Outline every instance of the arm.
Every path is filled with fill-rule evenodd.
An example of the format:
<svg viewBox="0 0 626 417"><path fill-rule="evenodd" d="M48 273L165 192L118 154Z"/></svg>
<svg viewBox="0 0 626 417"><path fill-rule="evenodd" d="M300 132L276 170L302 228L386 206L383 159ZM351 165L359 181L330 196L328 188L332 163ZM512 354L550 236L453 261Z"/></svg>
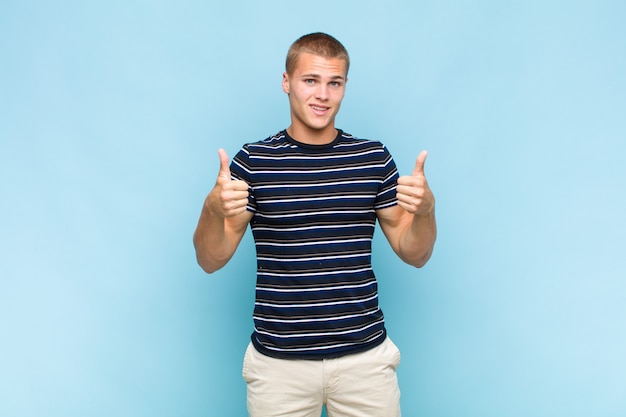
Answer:
<svg viewBox="0 0 626 417"><path fill-rule="evenodd" d="M198 263L206 273L212 273L223 267L233 256L239 244L252 217L252 213L246 210L248 195L248 184L243 181L232 181L226 153L220 148L219 152L220 162L220 171L215 185L205 200L201 214L193 238Z"/></svg>
<svg viewBox="0 0 626 417"><path fill-rule="evenodd" d="M384 233L395 253L405 262L418 268L424 266L431 256L436 238L435 201L424 174L424 164L427 154L424 150L418 157L412 176L401 176L398 180L397 194L398 205L376 211L379 222Z"/></svg>

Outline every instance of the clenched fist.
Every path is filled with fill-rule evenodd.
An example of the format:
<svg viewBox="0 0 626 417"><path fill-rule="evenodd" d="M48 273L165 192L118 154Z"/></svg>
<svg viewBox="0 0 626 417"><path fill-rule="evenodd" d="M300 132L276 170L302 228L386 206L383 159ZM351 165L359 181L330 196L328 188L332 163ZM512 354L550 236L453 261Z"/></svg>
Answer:
<svg viewBox="0 0 626 417"><path fill-rule="evenodd" d="M218 150L220 162L220 167L216 183L214 187L208 196L205 203L209 211L224 218L236 216L246 211L246 206L248 202L248 184L244 181L231 179L231 173L229 167L229 160L227 154L222 148Z"/></svg>
<svg viewBox="0 0 626 417"><path fill-rule="evenodd" d="M422 151L417 158L415 167L411 176L400 176L398 180L397 197L399 206L408 212L418 216L431 212L434 208L434 197L428 185L424 172L424 166L427 155L427 151Z"/></svg>

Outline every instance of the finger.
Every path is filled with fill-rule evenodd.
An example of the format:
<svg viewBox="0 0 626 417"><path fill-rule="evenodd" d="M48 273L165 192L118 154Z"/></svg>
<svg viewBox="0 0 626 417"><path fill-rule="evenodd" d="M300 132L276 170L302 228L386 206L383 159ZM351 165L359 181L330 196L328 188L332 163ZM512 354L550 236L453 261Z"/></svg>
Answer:
<svg viewBox="0 0 626 417"><path fill-rule="evenodd" d="M427 150L423 150L418 156L417 158L415 167L413 171L413 176L424 175L424 167L426 158L428 154Z"/></svg>
<svg viewBox="0 0 626 417"><path fill-rule="evenodd" d="M230 182L230 188L234 191L245 192L247 195L249 188L248 184L245 181L241 180L235 180Z"/></svg>
<svg viewBox="0 0 626 417"><path fill-rule="evenodd" d="M231 179L231 175L229 167L229 159L227 154L225 150L220 148L218 151L218 153L220 161L220 167L218 175L218 178L221 178L229 180Z"/></svg>

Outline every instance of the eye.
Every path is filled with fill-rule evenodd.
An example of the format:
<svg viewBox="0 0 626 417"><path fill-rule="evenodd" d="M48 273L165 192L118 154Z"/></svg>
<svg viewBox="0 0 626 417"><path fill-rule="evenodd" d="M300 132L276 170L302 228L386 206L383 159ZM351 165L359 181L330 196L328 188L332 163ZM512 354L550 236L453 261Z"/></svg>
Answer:
<svg viewBox="0 0 626 417"><path fill-rule="evenodd" d="M315 79L309 78L310 79L306 79L303 81L307 84L312 85L315 83Z"/></svg>
<svg viewBox="0 0 626 417"><path fill-rule="evenodd" d="M330 86L333 87L340 87L341 85L341 83L337 81L332 81L331 83L330 81Z"/></svg>

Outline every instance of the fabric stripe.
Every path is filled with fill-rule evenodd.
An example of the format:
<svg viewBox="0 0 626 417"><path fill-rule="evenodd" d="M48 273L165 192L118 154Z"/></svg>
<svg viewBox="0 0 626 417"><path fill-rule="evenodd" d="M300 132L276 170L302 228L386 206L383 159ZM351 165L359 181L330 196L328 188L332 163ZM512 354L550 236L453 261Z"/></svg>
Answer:
<svg viewBox="0 0 626 417"><path fill-rule="evenodd" d="M376 210L397 204L395 192L398 174L392 157L381 142L359 139L340 131L335 141L327 147L301 145L283 131L262 141L245 145L230 163L232 177L248 182L250 193L247 209L254 213L251 225L257 251L257 277L256 298L253 318L255 326L252 340L258 350L271 356L316 359L339 356L364 350L381 342L385 338L384 317L378 305L377 283L371 264L371 245L376 222Z"/></svg>

